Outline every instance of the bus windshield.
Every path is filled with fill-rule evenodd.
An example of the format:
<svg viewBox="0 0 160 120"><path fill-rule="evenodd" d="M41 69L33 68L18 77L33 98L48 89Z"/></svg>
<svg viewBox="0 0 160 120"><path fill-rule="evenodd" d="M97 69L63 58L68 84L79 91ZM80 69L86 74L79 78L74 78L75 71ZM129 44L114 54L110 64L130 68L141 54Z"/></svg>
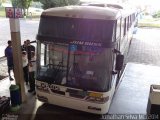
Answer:
<svg viewBox="0 0 160 120"><path fill-rule="evenodd" d="M41 52L39 56L40 56L40 62L39 67L37 73L37 80L41 80L49 83L52 84L64 85L65 86L87 90L105 91L106 90L108 86L108 82L109 76L108 74L110 74L107 70L106 68L108 67L107 60L107 53L106 48L99 47L93 46L74 45L62 44L47 44L41 43Z"/></svg>

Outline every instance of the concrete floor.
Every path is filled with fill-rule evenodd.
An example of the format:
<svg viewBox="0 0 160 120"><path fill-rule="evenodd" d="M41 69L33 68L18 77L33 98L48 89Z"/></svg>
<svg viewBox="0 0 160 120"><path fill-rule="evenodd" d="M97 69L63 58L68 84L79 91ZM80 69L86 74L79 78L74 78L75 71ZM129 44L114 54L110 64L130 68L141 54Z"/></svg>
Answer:
<svg viewBox="0 0 160 120"><path fill-rule="evenodd" d="M160 67L148 65L138 64L132 63L128 63L126 67L122 79L121 77L121 82L114 96L109 112L106 116L110 116L118 114L123 116L124 115L134 115L140 120L144 120L143 117L145 118L147 108L149 93L151 84L159 84L160 82L159 77L160 79ZM35 119L38 120L43 120L47 117L48 120L53 120L51 119L58 120L64 120L62 119L69 120L108 120L102 116L90 114L78 111L60 107L52 105L47 104L43 104L37 109Z"/></svg>
<svg viewBox="0 0 160 120"><path fill-rule="evenodd" d="M109 115L122 114L122 115L133 114L137 115L139 114L146 115L146 111L147 107L149 92L151 83L152 84L160 84L160 79L159 81L160 76L159 71L160 73L160 67L149 65L140 64L132 63L128 63L126 67L120 83L114 96L111 106L110 105ZM27 102L22 104L20 110L14 113L15 114L19 116L19 120L29 120L33 119L38 120L65 120L103 120L101 119L106 120L106 119L107 118L103 119L103 116L90 114L88 113L83 112L60 107L53 105L45 104L37 100L35 96L26 92L28 100ZM5 79L0 82L0 87L2 87L2 84L6 86L6 88L9 87L12 82L9 81L9 79ZM8 94L9 96L9 90L5 88L5 92L1 91L0 92L0 93L4 95ZM26 89L27 91L27 86Z"/></svg>
<svg viewBox="0 0 160 120"><path fill-rule="evenodd" d="M112 114L146 114L147 107L149 95L150 87L150 85L155 84L159 84L160 86L160 76L159 71L160 73L160 67L148 65L131 63L128 63L126 67L123 75L121 79L121 82L116 92L112 103L110 109L109 113Z"/></svg>
<svg viewBox="0 0 160 120"><path fill-rule="evenodd" d="M159 81L160 75L160 67L153 66L151 65L146 65L148 64L155 63L155 65L159 65L159 52L160 44L159 39L155 38L154 39L154 35L150 36L148 35L151 33L148 29L145 33L145 37L143 38L139 37L139 33L140 34L144 35L143 32L142 28L137 35L135 39L133 39L130 51L128 58L128 61L134 62L134 65L133 63L129 63L129 67L125 68L127 69L123 77L120 85L115 95L109 111L109 114L142 114L146 114L146 110L148 99L150 85L160 83L160 79ZM86 113L69 109L55 106L54 105L44 104L37 100L34 95L26 93L27 95L28 100L27 102L22 104L20 110L16 113L14 114L20 114L19 117L20 120L32 120L30 119L42 120L46 119L47 120L65 120L92 120L107 119L105 118L103 119L102 116L99 116ZM14 83L14 81L10 82L9 79L5 79L0 81L0 95L9 95L9 89L8 89L11 83ZM147 63L145 64L137 64L137 62L140 63ZM27 91L28 88L26 86L26 91Z"/></svg>

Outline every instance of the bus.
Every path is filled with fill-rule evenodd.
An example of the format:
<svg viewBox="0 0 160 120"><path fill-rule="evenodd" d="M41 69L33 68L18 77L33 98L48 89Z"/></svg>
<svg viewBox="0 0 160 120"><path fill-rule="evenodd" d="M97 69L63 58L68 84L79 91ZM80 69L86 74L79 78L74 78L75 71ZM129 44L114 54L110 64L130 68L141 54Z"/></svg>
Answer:
<svg viewBox="0 0 160 120"><path fill-rule="evenodd" d="M106 114L108 111L114 94L116 89L117 83L119 79L119 74L122 70L124 63L123 63L125 56L123 55L128 47L131 39L132 31L135 21L135 12L126 13L124 18L121 10L107 7L87 6L65 6L61 7L51 8L46 10L41 14L38 33L37 36L37 60L36 83L36 92L38 100L47 103L56 105L81 111L97 114Z"/></svg>

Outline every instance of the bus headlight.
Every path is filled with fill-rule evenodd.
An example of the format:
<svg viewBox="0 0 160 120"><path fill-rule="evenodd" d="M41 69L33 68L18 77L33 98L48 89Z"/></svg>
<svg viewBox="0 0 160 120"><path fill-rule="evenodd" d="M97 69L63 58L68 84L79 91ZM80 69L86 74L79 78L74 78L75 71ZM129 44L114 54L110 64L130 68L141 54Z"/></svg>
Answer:
<svg viewBox="0 0 160 120"><path fill-rule="evenodd" d="M88 96L86 99L87 101L99 103L104 103L108 101L109 100L109 96L105 97L98 97Z"/></svg>

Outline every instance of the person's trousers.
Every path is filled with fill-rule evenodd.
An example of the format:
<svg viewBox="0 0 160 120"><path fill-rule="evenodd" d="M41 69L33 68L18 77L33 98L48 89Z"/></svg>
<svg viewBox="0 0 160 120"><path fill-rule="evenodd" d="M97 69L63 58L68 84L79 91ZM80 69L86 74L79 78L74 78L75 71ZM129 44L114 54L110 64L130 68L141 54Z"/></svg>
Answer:
<svg viewBox="0 0 160 120"><path fill-rule="evenodd" d="M35 72L33 71L34 72L29 72L29 78L30 90L35 90Z"/></svg>
<svg viewBox="0 0 160 120"><path fill-rule="evenodd" d="M25 82L28 82L28 66L24 66L26 67L23 67L24 77Z"/></svg>

